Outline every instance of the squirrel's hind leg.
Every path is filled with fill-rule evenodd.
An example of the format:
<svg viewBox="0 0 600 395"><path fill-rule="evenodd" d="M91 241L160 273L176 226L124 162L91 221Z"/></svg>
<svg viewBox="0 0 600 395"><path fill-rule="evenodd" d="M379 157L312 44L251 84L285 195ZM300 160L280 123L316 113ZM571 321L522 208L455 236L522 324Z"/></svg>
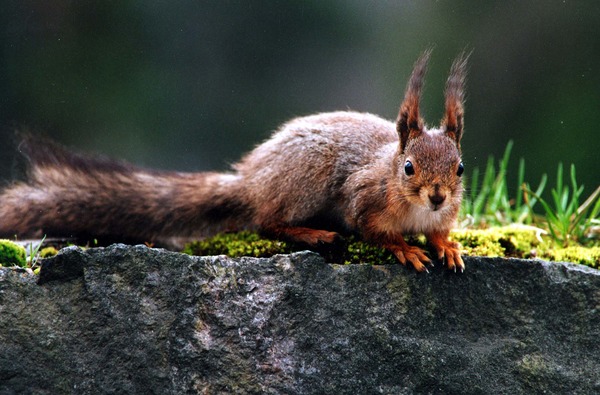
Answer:
<svg viewBox="0 0 600 395"><path fill-rule="evenodd" d="M335 232L315 229L305 227L283 226L278 226L274 227L263 228L264 232L275 235L276 237L285 238L292 241L306 243L312 245L320 243L333 243L339 235Z"/></svg>

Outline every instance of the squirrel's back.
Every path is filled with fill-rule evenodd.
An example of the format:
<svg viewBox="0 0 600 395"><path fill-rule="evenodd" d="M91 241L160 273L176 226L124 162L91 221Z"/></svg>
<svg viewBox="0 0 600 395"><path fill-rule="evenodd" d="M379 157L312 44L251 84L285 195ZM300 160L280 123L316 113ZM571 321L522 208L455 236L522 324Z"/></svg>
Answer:
<svg viewBox="0 0 600 395"><path fill-rule="evenodd" d="M385 147L397 146L398 138L394 123L368 113L346 112L335 112L313 115L294 119L286 124L268 140L257 147L233 167L244 179L246 184L253 186L245 190L255 211L255 220L262 227L273 221L300 224L316 217L323 217L339 226L342 219L341 189L348 177L359 169L368 166L380 156Z"/></svg>

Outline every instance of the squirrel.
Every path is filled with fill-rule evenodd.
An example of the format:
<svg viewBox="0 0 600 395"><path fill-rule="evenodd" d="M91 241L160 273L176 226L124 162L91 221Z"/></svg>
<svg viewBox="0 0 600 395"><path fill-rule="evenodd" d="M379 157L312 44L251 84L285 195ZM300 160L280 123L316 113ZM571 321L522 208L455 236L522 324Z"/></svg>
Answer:
<svg viewBox="0 0 600 395"><path fill-rule="evenodd" d="M445 89L445 112L439 128L428 128L418 112L424 77L431 51L427 50L416 61L395 123L371 114L348 111L320 113L291 120L234 165L230 172L202 172L190 173L150 170L106 158L73 153L59 145L26 134L19 148L29 161L27 181L15 181L0 192L0 235L7 237L80 236L170 244L202 238L223 231L252 229L279 237L310 244L334 242L340 233L353 233L392 252L403 265L409 263L421 273L431 261L422 249L408 244L402 236L422 232L449 269L464 271L459 243L449 241L449 232L456 222L463 191L461 176L464 170L460 145L464 124L464 87L468 54L462 53L453 61Z"/></svg>

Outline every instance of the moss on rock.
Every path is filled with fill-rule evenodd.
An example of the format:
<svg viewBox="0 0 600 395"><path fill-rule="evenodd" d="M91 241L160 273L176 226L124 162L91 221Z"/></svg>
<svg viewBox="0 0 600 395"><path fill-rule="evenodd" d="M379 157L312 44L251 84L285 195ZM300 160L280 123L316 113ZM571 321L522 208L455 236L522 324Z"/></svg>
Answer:
<svg viewBox="0 0 600 395"><path fill-rule="evenodd" d="M542 255L543 258L553 261L562 261L578 263L600 269L600 247L596 246L594 247L572 246L564 248L544 251Z"/></svg>
<svg viewBox="0 0 600 395"><path fill-rule="evenodd" d="M256 233L246 231L235 233L223 233L207 239L190 243L185 246L183 252L192 255L226 255L232 257L250 256L255 257L266 257L278 254L288 253L292 252L289 243L283 241L267 239L262 237Z"/></svg>
<svg viewBox="0 0 600 395"><path fill-rule="evenodd" d="M461 230L453 232L454 240L458 241L462 246L463 252L467 255L494 257L504 256L504 249L500 243L501 237L499 234L493 233L486 230Z"/></svg>
<svg viewBox="0 0 600 395"><path fill-rule="evenodd" d="M58 250L54 247L53 246L49 246L49 247L42 248L39 253L40 257L42 258L46 258L54 256L58 254Z"/></svg>
<svg viewBox="0 0 600 395"><path fill-rule="evenodd" d="M340 250L342 256L338 259L339 263L349 264L366 263L389 264L399 263L398 262L394 255L388 251L382 248L354 238L355 237L351 237Z"/></svg>
<svg viewBox="0 0 600 395"><path fill-rule="evenodd" d="M464 254L472 256L503 257L531 258L536 256L538 248L547 248L547 243L544 242L541 236L543 231L535 227L523 226L508 226L506 227L497 227L485 229L466 229L456 230L451 233L451 237L462 245Z"/></svg>
<svg viewBox="0 0 600 395"><path fill-rule="evenodd" d="M4 266L15 266L26 267L27 263L26 258L26 253L25 248L9 240L0 240L0 264Z"/></svg>
<svg viewBox="0 0 600 395"><path fill-rule="evenodd" d="M315 246L270 239L253 232L245 232L220 234L211 238L187 244L183 252L192 255L226 255L232 257L250 256L257 257L268 257L274 255L309 249L320 254L329 262L343 264L369 263L376 264L394 264L399 263L394 255L385 249L350 236L333 244L323 244ZM533 258L539 258L556 261L565 261L583 264L600 269L600 247L573 246L562 249L557 248L550 241L543 237L544 231L534 227L516 225L512 226L483 229L468 229L456 230L451 233L451 238L461 244L464 255L473 256ZM426 242L424 237L410 239L410 244L426 248Z"/></svg>

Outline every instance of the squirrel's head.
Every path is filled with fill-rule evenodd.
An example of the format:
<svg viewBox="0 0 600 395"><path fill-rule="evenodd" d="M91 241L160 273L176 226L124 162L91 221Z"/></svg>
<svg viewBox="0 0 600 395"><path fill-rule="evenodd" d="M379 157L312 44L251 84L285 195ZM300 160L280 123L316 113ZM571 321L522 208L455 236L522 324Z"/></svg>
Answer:
<svg viewBox="0 0 600 395"><path fill-rule="evenodd" d="M461 177L464 169L461 159L460 141L463 133L463 105L466 68L468 54L463 53L456 58L452 65L445 89L445 114L439 128L428 129L419 114L419 105L424 76L431 50L428 50L417 60L407 86L405 97L400 109L397 121L397 129L399 136L399 144L396 167L397 174L407 192L405 198L411 203L437 211L450 207L457 211L462 197L462 184Z"/></svg>

